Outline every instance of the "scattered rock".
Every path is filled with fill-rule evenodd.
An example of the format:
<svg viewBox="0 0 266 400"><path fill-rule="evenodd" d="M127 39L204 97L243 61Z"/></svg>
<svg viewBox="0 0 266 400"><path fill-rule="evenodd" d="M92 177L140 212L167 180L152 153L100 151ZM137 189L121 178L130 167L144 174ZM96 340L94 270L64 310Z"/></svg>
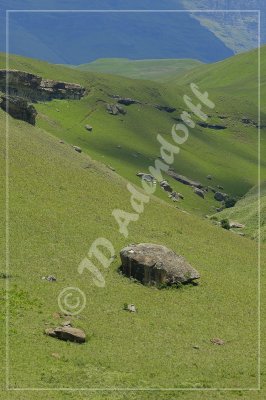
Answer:
<svg viewBox="0 0 266 400"><path fill-rule="evenodd" d="M224 190L224 187L220 185L217 185L217 188L220 190Z"/></svg>
<svg viewBox="0 0 266 400"><path fill-rule="evenodd" d="M219 338L214 338L210 340L211 342L212 343L216 345L223 345L225 344L224 340L223 340Z"/></svg>
<svg viewBox="0 0 266 400"><path fill-rule="evenodd" d="M51 356L57 359L60 359L62 357L58 354L60 353L52 353Z"/></svg>
<svg viewBox="0 0 266 400"><path fill-rule="evenodd" d="M131 98L120 98L122 97L118 98L118 103L121 104L128 106L134 104L141 104L140 102Z"/></svg>
<svg viewBox="0 0 266 400"><path fill-rule="evenodd" d="M174 202L179 201L180 196L178 195L180 194L174 191L173 192L169 194L169 198L174 201Z"/></svg>
<svg viewBox="0 0 266 400"><path fill-rule="evenodd" d="M56 277L55 277L51 275L47 276L42 277L42 280L46 280L50 282L55 282L57 280Z"/></svg>
<svg viewBox="0 0 266 400"><path fill-rule="evenodd" d="M168 175L174 179L186 185L193 186L191 187L196 187L200 189L203 188L203 185L199 182L194 181L182 175L176 173L173 169L169 169L167 172Z"/></svg>
<svg viewBox="0 0 266 400"><path fill-rule="evenodd" d="M112 115L117 115L121 114L124 115L126 114L126 110L124 110L124 108L118 104L113 105L109 104L107 104L106 107L108 113Z"/></svg>
<svg viewBox="0 0 266 400"><path fill-rule="evenodd" d="M68 320L63 322L62 322L61 326L66 327L72 327L72 324L70 320Z"/></svg>
<svg viewBox="0 0 266 400"><path fill-rule="evenodd" d="M207 177L206 177L208 180L212 180L213 179L212 175L207 175Z"/></svg>
<svg viewBox="0 0 266 400"><path fill-rule="evenodd" d="M241 122L247 125L252 125L258 127L257 123L251 119L247 117L242 117Z"/></svg>
<svg viewBox="0 0 266 400"><path fill-rule="evenodd" d="M227 128L226 126L215 124L209 124L205 122L198 122L198 125L204 128L207 128L217 130L223 130Z"/></svg>
<svg viewBox="0 0 266 400"><path fill-rule="evenodd" d="M64 144L65 142L62 140L59 141L60 144Z"/></svg>
<svg viewBox="0 0 266 400"><path fill-rule="evenodd" d="M122 263L122 273L127 276L134 278L144 284L153 285L176 285L188 283L200 277L199 273L181 256L164 246L153 244L142 243L140 244L133 244L126 247L121 250L120 255Z"/></svg>
<svg viewBox="0 0 266 400"><path fill-rule="evenodd" d="M111 170L115 172L116 171L115 168L111 167L113 166L108 165L107 167Z"/></svg>
<svg viewBox="0 0 266 400"><path fill-rule="evenodd" d="M136 176L141 177L144 181L156 183L156 179L150 174L142 173L140 172L136 174Z"/></svg>
<svg viewBox="0 0 266 400"><path fill-rule="evenodd" d="M230 228L237 228L241 229L245 228L245 225L242 224L238 222L232 221L230 221Z"/></svg>
<svg viewBox="0 0 266 400"><path fill-rule="evenodd" d="M164 112L172 113L176 111L176 108L168 106L159 105L155 105L155 108L161 111L166 111Z"/></svg>
<svg viewBox="0 0 266 400"><path fill-rule="evenodd" d="M125 304L124 307L125 310L131 312L135 313L137 311L135 305L133 304Z"/></svg>
<svg viewBox="0 0 266 400"><path fill-rule="evenodd" d="M93 127L89 125L85 125L85 128L86 130L91 132L93 129Z"/></svg>
<svg viewBox="0 0 266 400"><path fill-rule="evenodd" d="M205 194L204 191L198 188L194 188L194 193L200 197L204 199L205 198Z"/></svg>
<svg viewBox="0 0 266 400"><path fill-rule="evenodd" d="M82 153L82 149L81 148L77 146L73 146L74 150L79 153Z"/></svg>
<svg viewBox="0 0 266 400"><path fill-rule="evenodd" d="M160 187L167 192L168 192L172 193L173 191L173 189L172 188L166 180L164 180L160 182Z"/></svg>
<svg viewBox="0 0 266 400"><path fill-rule="evenodd" d="M197 345L193 345L193 348L198 350L199 349L201 348Z"/></svg>
<svg viewBox="0 0 266 400"><path fill-rule="evenodd" d="M210 186L208 186L208 191L212 191L210 192L216 193L216 189Z"/></svg>
<svg viewBox="0 0 266 400"><path fill-rule="evenodd" d="M53 328L49 328L45 330L45 334L54 338L60 339L61 340L74 342L79 343L84 343L86 340L86 336L84 331L83 330L67 326L62 326L64 327L58 327L54 329Z"/></svg>
<svg viewBox="0 0 266 400"><path fill-rule="evenodd" d="M216 192L214 196L214 199L220 202L225 200L228 196L226 193L218 192Z"/></svg>
<svg viewBox="0 0 266 400"><path fill-rule="evenodd" d="M54 313L53 313L52 317L55 319L60 319L62 316L60 313L56 312Z"/></svg>
<svg viewBox="0 0 266 400"><path fill-rule="evenodd" d="M37 112L35 108L32 104L29 104L27 100L23 99L22 97L14 96L1 95L0 98L0 105L1 109L8 113L11 116L16 119L22 120L29 123L29 124L34 125L36 120Z"/></svg>

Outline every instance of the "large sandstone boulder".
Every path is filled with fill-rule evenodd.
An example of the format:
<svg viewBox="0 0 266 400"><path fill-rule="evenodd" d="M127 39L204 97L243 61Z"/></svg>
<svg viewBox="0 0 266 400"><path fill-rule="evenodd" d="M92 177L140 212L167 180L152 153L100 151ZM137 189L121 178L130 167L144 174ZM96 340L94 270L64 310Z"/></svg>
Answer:
<svg viewBox="0 0 266 400"><path fill-rule="evenodd" d="M162 284L171 285L188 283L200 277L199 273L181 256L164 246L155 244L140 243L142 244L133 244L126 247L121 250L120 254L122 265L121 269L124 275L134 278L144 284L161 286Z"/></svg>
<svg viewBox="0 0 266 400"><path fill-rule="evenodd" d="M49 328L45 330L45 334L52 337L62 340L66 341L70 341L78 343L84 343L86 340L86 335L84 331L80 329L74 328L68 325L66 326L58 327L54 329L53 328Z"/></svg>

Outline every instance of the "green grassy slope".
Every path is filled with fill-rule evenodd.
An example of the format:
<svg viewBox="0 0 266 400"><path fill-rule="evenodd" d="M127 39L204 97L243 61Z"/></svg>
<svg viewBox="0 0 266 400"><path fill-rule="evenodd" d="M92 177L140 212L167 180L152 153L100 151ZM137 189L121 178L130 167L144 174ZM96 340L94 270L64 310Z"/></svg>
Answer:
<svg viewBox="0 0 266 400"><path fill-rule="evenodd" d="M220 213L216 214L219 221L226 218L232 221L236 221L241 223L245 225L245 228L240 230L247 235L257 240L258 234L258 186L255 186L237 203L235 207L225 210ZM261 235L261 240L265 242L266 236L265 224L266 206L266 183L264 182L261 186L261 195L260 199L261 211L261 227L260 231Z"/></svg>
<svg viewBox="0 0 266 400"><path fill-rule="evenodd" d="M71 67L84 71L88 71L112 74L119 75L131 78L158 81L164 82L171 79L177 75L182 73L201 64L200 61L189 59L176 59L140 60L118 59L99 59L90 63Z"/></svg>
<svg viewBox="0 0 266 400"><path fill-rule="evenodd" d="M204 388L223 387L230 388L257 387L257 250L255 242L236 236L194 216L187 215L153 196L137 223L131 223L127 240L118 233L117 225L111 214L114 207L131 211L129 194L124 180L86 155L76 153L69 145L61 143L44 130L10 118L9 148L10 182L10 308L9 332L10 364L10 384L12 388L116 388ZM79 275L76 268L86 255L93 241L99 237L106 237L113 243L116 253L127 243L151 241L169 246L187 258L201 273L201 283L198 287L189 286L179 290L157 290L133 283L118 274L119 261L118 257L108 270L101 269L106 281L105 288L96 288L89 272ZM87 305L79 317L74 320L75 326L84 328L88 335L88 343L80 346L45 337L42 332L48 326L57 326L60 322L54 314L59 311L57 298L62 289L69 286L79 287L87 296ZM167 392L118 392L94 393L36 392L5 392L3 398L32 400L37 398L68 399L192 399L214 399L213 392ZM226 392L226 399L257 399L256 392L246 392ZM4 136L5 114L0 111L1 153L4 154ZM123 311L124 302L136 304L139 312L135 315ZM4 287L5 279L1 279L1 324L3 328ZM216 346L210 343L212 337L220 337L226 341L225 346ZM54 273L58 279L56 283L45 282L40 277ZM0 157L1 170L5 170L5 157ZM1 335L1 352L4 353L4 335Z"/></svg>
<svg viewBox="0 0 266 400"><path fill-rule="evenodd" d="M225 100L225 95L233 110L238 116L239 112L248 113L256 118L258 113L258 50L256 49L249 52L239 54L217 63L205 65L187 72L177 79L177 84L187 85L191 82L196 82L200 85L209 90L212 95L216 97L220 107ZM261 74L260 78L261 88L261 106L262 116L265 122L265 117L266 109L265 105L266 95L266 78L264 73L266 66L266 46L260 47L260 64ZM223 105L226 109L226 104Z"/></svg>
<svg viewBox="0 0 266 400"><path fill-rule="evenodd" d="M209 115L208 124L223 124L228 129L216 130L198 126L190 131L190 137L175 158L174 167L176 171L204 184L211 184L205 177L209 174L215 176L211 186L222 185L227 193L240 196L244 195L257 181L258 144L256 127L251 124L246 124L241 121L242 117L248 117L256 123L256 101L255 97L256 79L256 65L252 52L210 66L202 66L202 71L197 69L193 72L188 72L176 82L164 85L159 83L125 78L106 74L78 71L37 61L14 56L10 56L10 67L39 73L45 77L81 83L87 87L87 95L80 101L56 101L36 104L38 114L37 125L71 144L78 145L93 158L115 168L120 175L134 183L140 183L135 173L146 170L160 154L160 146L156 139L158 133L170 140L172 127L182 111L187 109L183 100L183 94L192 95L187 83L192 80L199 84L203 91L207 88L216 104L215 110L204 109ZM219 205L210 192L204 201L194 194L190 188L169 179L172 186L185 196L185 201L178 203L179 207L189 212L201 214L212 214ZM116 102L109 95L117 95L138 99L143 104L126 107L127 112L126 116L111 116L106 111L106 103ZM171 105L178 109L172 114L156 110L153 106L154 104ZM244 60L240 66L248 86L244 87L242 79L235 83L239 61ZM262 175L266 173L266 165L264 159L265 146L262 146ZM84 129L85 124L93 125L93 132L89 133ZM158 189L156 194L166 200L166 194ZM5 63L4 54L0 59L0 66L4 67ZM247 100L247 89L252 96ZM262 144L266 136L262 134ZM265 47L262 51L264 61ZM263 97L265 91L262 85ZM261 118L265 120L263 113Z"/></svg>

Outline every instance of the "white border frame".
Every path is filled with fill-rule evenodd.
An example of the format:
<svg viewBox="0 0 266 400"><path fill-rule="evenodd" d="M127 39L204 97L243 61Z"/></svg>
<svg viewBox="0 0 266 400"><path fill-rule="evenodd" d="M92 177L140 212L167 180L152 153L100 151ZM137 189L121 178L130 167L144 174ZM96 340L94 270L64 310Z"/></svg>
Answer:
<svg viewBox="0 0 266 400"><path fill-rule="evenodd" d="M141 10L137 9L127 10L87 10L89 9L81 10L46 10L43 9L39 10L6 10L6 70L9 70L9 14L14 13L72 13L204 13L219 12L228 13L232 12L243 13L257 13L258 19L258 305L258 341L257 388L10 388L10 363L9 340L9 326L10 306L9 291L10 287L9 283L9 279L6 279L6 366L6 391L46 391L93 392L124 392L175 392L179 391L183 392L192 391L190 392L201 391L205 392L224 391L261 391L261 233L260 229L261 217L261 201L260 197L261 193L260 185L261 175L261 133L260 129L261 117L260 113L261 103L261 91L260 93L261 77L260 59L261 51L261 14L260 10L170 10ZM6 196L5 206L6 228L6 274L9 275L10 271L10 251L9 212L9 197L10 193L9 188L9 121L7 112L6 119ZM9 93L8 73L6 76L6 93Z"/></svg>

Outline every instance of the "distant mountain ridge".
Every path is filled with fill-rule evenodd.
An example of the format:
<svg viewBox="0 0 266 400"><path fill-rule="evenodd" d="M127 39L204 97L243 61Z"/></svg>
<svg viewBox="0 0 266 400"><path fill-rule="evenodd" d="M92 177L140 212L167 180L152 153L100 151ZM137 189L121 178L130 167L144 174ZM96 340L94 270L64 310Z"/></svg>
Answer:
<svg viewBox="0 0 266 400"><path fill-rule="evenodd" d="M187 12L157 13L109 13L32 13L11 13L9 25L9 49L11 53L37 58L55 63L72 64L81 64L101 58L156 59L183 58L191 58L206 62L214 62L233 55L233 51L226 46L223 42ZM0 5L2 9L68 9L144 9L184 9L181 0L170 0L163 2L157 0L141 1L103 0L99 5L98 1L67 0L58 7L58 1L42 1L27 0L23 2L16 0L7 1L2 0ZM4 15L2 15L1 24L1 37L5 38L5 26ZM0 47L0 51L5 51L5 41L3 40Z"/></svg>

